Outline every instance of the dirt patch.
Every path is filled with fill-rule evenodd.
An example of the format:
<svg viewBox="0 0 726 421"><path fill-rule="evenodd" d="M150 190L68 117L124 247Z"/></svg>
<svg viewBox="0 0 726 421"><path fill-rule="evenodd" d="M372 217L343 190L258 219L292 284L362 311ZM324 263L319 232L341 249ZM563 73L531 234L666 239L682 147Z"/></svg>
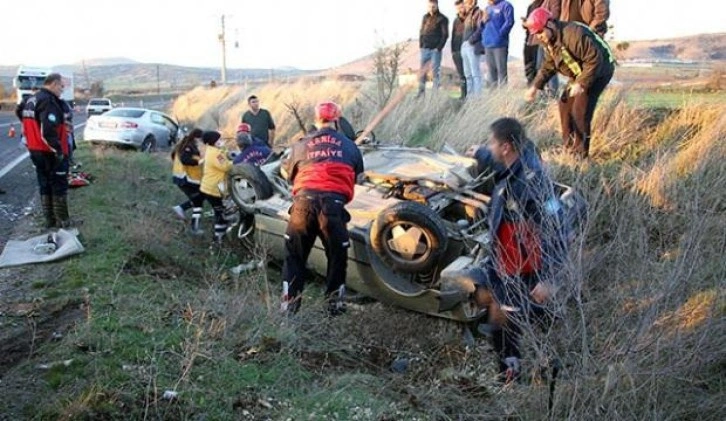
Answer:
<svg viewBox="0 0 726 421"><path fill-rule="evenodd" d="M56 340L60 340L66 333L74 327L77 321L82 320L86 313L81 302L67 302L59 308L53 308L53 304L19 303L7 305L8 310L14 312L8 319L15 319L15 323L5 323L0 333L0 378L3 378L10 369L25 359L31 358L42 344Z"/></svg>

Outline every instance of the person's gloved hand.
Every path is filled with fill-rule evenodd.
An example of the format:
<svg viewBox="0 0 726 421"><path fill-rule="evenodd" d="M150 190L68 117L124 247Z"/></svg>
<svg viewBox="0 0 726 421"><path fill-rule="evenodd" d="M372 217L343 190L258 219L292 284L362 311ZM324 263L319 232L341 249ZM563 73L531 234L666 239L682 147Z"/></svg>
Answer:
<svg viewBox="0 0 726 421"><path fill-rule="evenodd" d="M535 86L531 86L525 93L524 98L526 102L532 102L535 100L537 93L537 89Z"/></svg>
<svg viewBox="0 0 726 421"><path fill-rule="evenodd" d="M584 93L584 88L578 83L576 82L569 86L569 96L572 97L579 95L583 93Z"/></svg>
<svg viewBox="0 0 726 421"><path fill-rule="evenodd" d="M62 151L55 151L55 167L58 167L62 165L65 157Z"/></svg>

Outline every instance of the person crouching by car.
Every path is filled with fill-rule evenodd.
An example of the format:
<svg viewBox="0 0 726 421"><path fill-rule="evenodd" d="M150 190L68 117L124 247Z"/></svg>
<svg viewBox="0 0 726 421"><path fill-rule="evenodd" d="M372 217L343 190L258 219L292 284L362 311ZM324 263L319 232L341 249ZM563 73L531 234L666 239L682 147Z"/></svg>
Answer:
<svg viewBox="0 0 726 421"><path fill-rule="evenodd" d="M248 163L256 165L260 165L266 161L272 151L265 143L254 143L250 133L241 131L237 133L235 140L239 151L234 158L233 163L234 164Z"/></svg>
<svg viewBox="0 0 726 421"><path fill-rule="evenodd" d="M567 256L566 237L562 207L554 189L554 185L544 170L531 141L527 139L522 125L513 118L500 118L490 126L491 135L487 146L473 147L466 153L475 157L480 168L488 167L494 169L496 182L491 199L489 215L489 225L492 238L491 261L483 268L474 270L472 277L477 283L474 297L480 308L487 308L490 319L484 330L491 335L494 350L498 353L501 379L508 383L517 378L520 371L520 357L519 340L523 327L530 321L545 322L547 313L543 305L551 296L556 282Z"/></svg>
<svg viewBox="0 0 726 421"><path fill-rule="evenodd" d="M345 311L344 298L348 250L350 243L347 227L350 217L344 206L353 199L355 180L364 170L362 156L354 142L336 130L336 122L341 114L340 106L332 102L322 102L315 107L316 130L309 133L291 146L290 158L282 165L293 187L293 203L289 211L290 217L285 235L286 255L283 272L283 310L290 314L296 313L301 305L302 294L307 274L306 263L316 238L320 236L327 258L326 292L328 316L337 316Z"/></svg>
<svg viewBox="0 0 726 421"><path fill-rule="evenodd" d="M220 133L216 131L205 131L202 135L202 142L206 145L203 160L203 172L201 182L200 190L203 195L205 200L212 206L214 213L214 224L213 245L220 246L227 229L227 222L224 216L224 207L222 199L226 186L225 187L227 173L232 167L232 161L228 158L227 153L218 143L221 137Z"/></svg>
<svg viewBox="0 0 726 421"><path fill-rule="evenodd" d="M174 184L178 186L187 197L186 201L173 207L173 210L180 219L186 219L185 211L192 209L191 229L192 233L197 234L201 233L200 226L201 221L204 197L200 191L200 185L202 177L201 154L196 142L202 138L203 132L200 128L194 128L175 146L171 153L173 180Z"/></svg>

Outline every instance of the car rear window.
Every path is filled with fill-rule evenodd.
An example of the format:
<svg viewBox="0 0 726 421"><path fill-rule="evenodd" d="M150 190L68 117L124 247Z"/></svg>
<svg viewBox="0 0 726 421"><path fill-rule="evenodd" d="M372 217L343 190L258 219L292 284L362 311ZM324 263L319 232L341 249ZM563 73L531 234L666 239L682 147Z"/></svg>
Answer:
<svg viewBox="0 0 726 421"><path fill-rule="evenodd" d="M131 109L115 109L102 114L105 116L113 116L131 118L138 118L142 116L145 112L145 110Z"/></svg>
<svg viewBox="0 0 726 421"><path fill-rule="evenodd" d="M109 105L110 103L110 101L106 100L90 100L89 103L91 105Z"/></svg>

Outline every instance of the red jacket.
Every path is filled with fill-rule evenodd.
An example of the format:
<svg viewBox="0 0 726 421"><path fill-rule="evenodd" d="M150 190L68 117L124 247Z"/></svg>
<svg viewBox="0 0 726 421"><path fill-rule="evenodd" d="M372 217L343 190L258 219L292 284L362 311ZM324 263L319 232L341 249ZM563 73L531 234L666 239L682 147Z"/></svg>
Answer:
<svg viewBox="0 0 726 421"><path fill-rule="evenodd" d="M68 157L69 149L64 111L59 98L47 89L43 88L33 96L29 97L21 113L23 130L25 135L29 151L53 153L61 152Z"/></svg>

